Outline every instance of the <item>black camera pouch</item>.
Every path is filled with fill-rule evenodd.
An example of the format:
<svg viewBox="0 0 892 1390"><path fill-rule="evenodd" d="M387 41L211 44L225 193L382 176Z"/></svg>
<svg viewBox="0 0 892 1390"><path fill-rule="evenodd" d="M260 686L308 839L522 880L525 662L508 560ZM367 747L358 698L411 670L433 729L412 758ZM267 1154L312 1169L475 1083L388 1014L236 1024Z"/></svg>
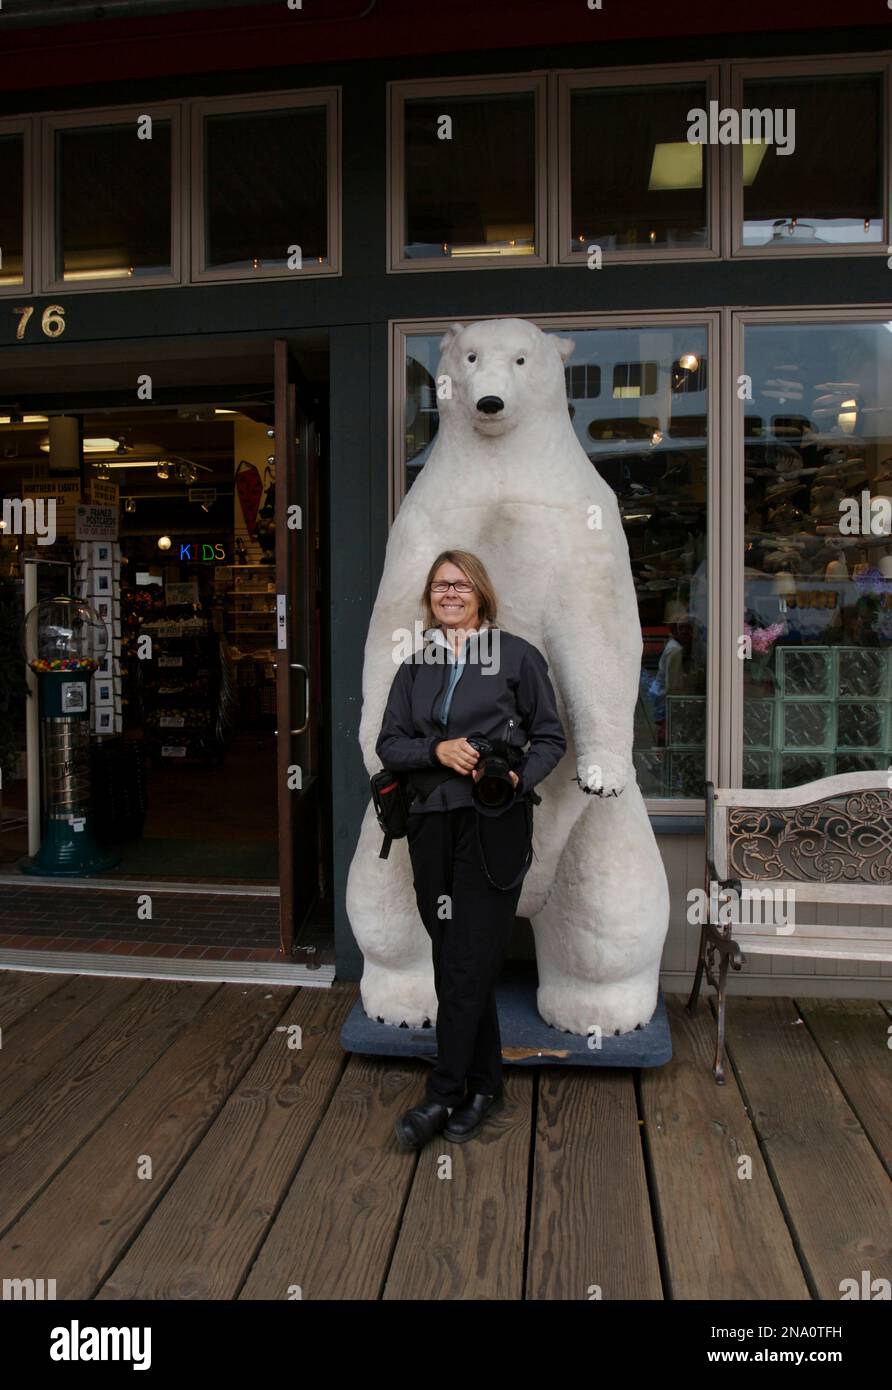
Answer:
<svg viewBox="0 0 892 1390"><path fill-rule="evenodd" d="M407 832L410 797L401 774L383 769L370 777L370 788L378 824L385 835L379 857L388 858L392 840L406 836Z"/></svg>

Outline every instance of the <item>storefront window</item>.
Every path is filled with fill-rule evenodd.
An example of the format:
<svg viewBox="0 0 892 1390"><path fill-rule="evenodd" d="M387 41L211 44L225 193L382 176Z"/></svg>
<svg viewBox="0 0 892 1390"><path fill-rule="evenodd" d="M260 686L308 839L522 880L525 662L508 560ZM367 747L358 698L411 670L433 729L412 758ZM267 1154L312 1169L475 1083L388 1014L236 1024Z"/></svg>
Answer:
<svg viewBox="0 0 892 1390"><path fill-rule="evenodd" d="M171 227L172 170L171 121L156 119L151 125L151 138L141 137L136 116L125 124L79 128L69 127L56 130L55 193L55 275L58 280L134 281L171 273L172 264Z"/></svg>
<svg viewBox="0 0 892 1390"><path fill-rule="evenodd" d="M229 272L258 271L268 268L301 270L310 263L321 264L328 257L328 210L327 115L325 107L291 107L283 110L241 111L207 115L204 122L204 269Z"/></svg>
<svg viewBox="0 0 892 1390"><path fill-rule="evenodd" d="M602 251L645 251L655 248L706 248L709 240L706 145L688 143L689 110L709 106L706 83L690 83L681 85L578 88L570 93L570 168L571 202L569 241L564 250L586 256L590 245L599 245Z"/></svg>
<svg viewBox="0 0 892 1390"><path fill-rule="evenodd" d="M493 94L444 95L407 99L403 106L405 163L404 235L403 254L406 258L438 260L475 257L518 260L537 254L537 165L536 94L530 91L511 91Z"/></svg>
<svg viewBox="0 0 892 1390"><path fill-rule="evenodd" d="M745 368L753 399L744 401L745 539L743 656L744 664L744 785L771 788L793 786L828 775L887 767L892 759L892 415L888 386L892 373L892 323L835 323L804 325L749 325L745 336Z"/></svg>
<svg viewBox="0 0 892 1390"><path fill-rule="evenodd" d="M743 83L743 106L770 120L772 142L743 145L743 246L770 247L829 245L877 245L885 243L883 204L883 151L884 147L883 82L881 74L855 74L843 76L808 76L750 80Z"/></svg>
<svg viewBox="0 0 892 1390"><path fill-rule="evenodd" d="M702 799L705 778L707 642L707 331L702 325L652 328L548 328L573 337L576 347L565 370L570 414L580 443L594 466L617 494L631 559L644 646L635 724L635 758L639 785L651 799ZM441 333L410 335L406 341L405 485L408 490L426 462L437 430L436 374Z"/></svg>
<svg viewBox="0 0 892 1390"><path fill-rule="evenodd" d="M22 284L24 276L24 137L20 134L0 135L0 187L4 191L0 203L0 287Z"/></svg>

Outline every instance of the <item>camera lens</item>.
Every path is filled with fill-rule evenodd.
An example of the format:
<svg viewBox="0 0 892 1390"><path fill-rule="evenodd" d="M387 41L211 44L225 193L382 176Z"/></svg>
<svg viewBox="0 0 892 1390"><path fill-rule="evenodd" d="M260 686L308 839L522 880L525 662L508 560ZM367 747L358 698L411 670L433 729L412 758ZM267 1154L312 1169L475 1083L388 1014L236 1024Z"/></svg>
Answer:
<svg viewBox="0 0 892 1390"><path fill-rule="evenodd" d="M500 778L481 778L477 785L478 792L480 800L487 806L499 806L505 801L505 786Z"/></svg>

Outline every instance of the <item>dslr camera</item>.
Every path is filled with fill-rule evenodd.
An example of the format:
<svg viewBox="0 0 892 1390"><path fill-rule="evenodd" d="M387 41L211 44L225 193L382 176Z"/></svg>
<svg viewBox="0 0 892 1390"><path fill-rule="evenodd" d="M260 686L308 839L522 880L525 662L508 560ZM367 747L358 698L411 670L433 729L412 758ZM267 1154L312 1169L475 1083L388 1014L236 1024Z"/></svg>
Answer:
<svg viewBox="0 0 892 1390"><path fill-rule="evenodd" d="M502 808L514 800L515 786L509 774L516 769L521 759L520 752L503 741L491 740L480 734L475 733L467 736L467 742L479 752L480 756L475 770L480 773L472 788L472 798L479 808L490 812Z"/></svg>

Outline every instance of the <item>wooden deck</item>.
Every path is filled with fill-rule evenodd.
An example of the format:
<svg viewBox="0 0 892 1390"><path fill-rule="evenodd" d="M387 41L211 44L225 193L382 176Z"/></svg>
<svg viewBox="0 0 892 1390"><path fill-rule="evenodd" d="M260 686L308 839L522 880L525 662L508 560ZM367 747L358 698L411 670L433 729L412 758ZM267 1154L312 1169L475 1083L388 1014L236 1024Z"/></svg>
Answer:
<svg viewBox="0 0 892 1390"><path fill-rule="evenodd" d="M358 986L303 990L5 972L0 979L0 1278L55 1278L57 1299L586 1299L839 1300L841 1279L892 1278L892 1010L875 1002L733 998L729 1005L729 1084L719 1089L711 1077L712 1013L703 1000L693 1021L677 995L668 1000L676 1056L661 1070L641 1072L561 1068L507 1070L507 1105L475 1141L459 1147L437 1140L417 1155L397 1150L392 1120L421 1094L426 1065L343 1054L337 1038ZM294 1024L302 1030L302 1048L288 1046Z"/></svg>

